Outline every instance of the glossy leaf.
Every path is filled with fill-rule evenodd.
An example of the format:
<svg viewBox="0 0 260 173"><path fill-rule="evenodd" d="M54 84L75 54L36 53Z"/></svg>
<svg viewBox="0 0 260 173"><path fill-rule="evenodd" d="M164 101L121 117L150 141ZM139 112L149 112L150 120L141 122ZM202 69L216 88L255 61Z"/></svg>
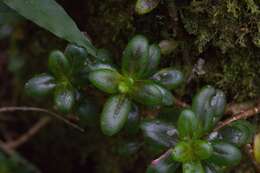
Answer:
<svg viewBox="0 0 260 173"><path fill-rule="evenodd" d="M217 165L222 166L232 166L237 165L240 161L242 156L240 150L236 147L230 144L224 142L220 142L214 141L216 142L212 142L213 149L213 153L212 155L209 159L209 161Z"/></svg>
<svg viewBox="0 0 260 173"><path fill-rule="evenodd" d="M176 128L172 125L158 120L154 121L149 121L142 123L141 128L143 131L144 136L151 141L151 142L167 148L174 146L176 144L177 140L178 137Z"/></svg>
<svg viewBox="0 0 260 173"><path fill-rule="evenodd" d="M89 77L90 82L96 87L102 91L106 92L107 93L117 93L118 91L118 85L120 81L121 76L117 71L108 69L104 69L100 70L97 70L90 72Z"/></svg>
<svg viewBox="0 0 260 173"><path fill-rule="evenodd" d="M147 173L175 173L180 165L180 163L176 162L173 160L171 155L172 151L170 150L169 150L157 159L153 161L152 162L149 166L146 172Z"/></svg>
<svg viewBox="0 0 260 173"><path fill-rule="evenodd" d="M133 77L137 77L137 78L142 76L146 67L148 62L149 48L148 41L145 37L141 35L138 35L136 36L130 40L125 50L124 50L122 62L122 70L124 74L127 74Z"/></svg>
<svg viewBox="0 0 260 173"><path fill-rule="evenodd" d="M122 95L116 95L118 96L113 96L108 99L103 108L103 110L101 116L101 128L104 134L110 136L114 135L115 134L121 130L127 120L127 118L131 108L131 103L129 100L129 99Z"/></svg>
<svg viewBox="0 0 260 173"><path fill-rule="evenodd" d="M55 83L55 79L50 75L46 74L42 74L38 75L29 80L25 85L25 90L27 95L32 96L30 97L38 98L46 96L52 92L56 85Z"/></svg>
<svg viewBox="0 0 260 173"><path fill-rule="evenodd" d="M171 92L167 89L159 85L157 85L157 87L160 91L162 95L162 104L168 106L172 105L173 103L173 96Z"/></svg>
<svg viewBox="0 0 260 173"><path fill-rule="evenodd" d="M189 139L196 138L200 137L201 131L198 120L194 113L191 110L187 109L182 111L178 121L178 130L179 134L182 139Z"/></svg>
<svg viewBox="0 0 260 173"><path fill-rule="evenodd" d="M155 74L153 75L152 79L159 83L165 87L169 89L174 89L178 87L184 81L184 77L182 72L173 68L166 68L161 70Z"/></svg>
<svg viewBox="0 0 260 173"><path fill-rule="evenodd" d="M164 94L161 90L159 85L158 87L158 85L154 83L149 81L144 81L146 82L141 82L135 85L135 88L131 91L131 95L135 101L136 101L142 104L147 105L159 105L163 104Z"/></svg>
<svg viewBox="0 0 260 173"><path fill-rule="evenodd" d="M67 46L64 53L69 62L71 67L70 68L71 73L77 73L83 69L84 67L88 65L89 54L87 52L85 48L77 46L78 45L71 44Z"/></svg>
<svg viewBox="0 0 260 173"><path fill-rule="evenodd" d="M158 45L156 44L152 44L154 45L149 46L149 49L148 62L143 76L147 77L151 75L155 72L156 72L158 66L160 62L160 58L161 54L160 53L160 49Z"/></svg>
<svg viewBox="0 0 260 173"><path fill-rule="evenodd" d="M128 133L134 134L138 132L140 123L140 117L138 107L134 104L132 104L130 112L129 111L127 122L124 128L125 128Z"/></svg>
<svg viewBox="0 0 260 173"><path fill-rule="evenodd" d="M198 161L195 161L191 162L187 162L183 164L183 173L204 173L204 170L200 162Z"/></svg>
<svg viewBox="0 0 260 173"><path fill-rule="evenodd" d="M68 73L70 70L70 66L68 61L64 55L61 51L52 51L49 57L48 65L49 69L55 77L59 78L60 79L64 78Z"/></svg>
<svg viewBox="0 0 260 173"><path fill-rule="evenodd" d="M195 156L200 160L204 160L209 158L212 154L213 152L213 148L211 144L209 142L201 140L197 140L193 141L192 145L194 152Z"/></svg>
<svg viewBox="0 0 260 173"><path fill-rule="evenodd" d="M160 1L161 0L137 0L135 8L135 12L136 10L137 14L142 15L150 12L155 8L157 7Z"/></svg>
<svg viewBox="0 0 260 173"><path fill-rule="evenodd" d="M60 87L56 88L54 96L54 102L58 110L62 112L63 113L69 113L71 110L73 106L75 101L75 97L74 92L73 90L64 86L58 86Z"/></svg>
<svg viewBox="0 0 260 173"><path fill-rule="evenodd" d="M192 108L195 114L199 119L202 125L204 132L206 132L213 128L214 126L219 120L223 115L226 103L226 101L225 94L221 91L216 89L211 86L206 86L197 94L193 100L192 104Z"/></svg>
<svg viewBox="0 0 260 173"><path fill-rule="evenodd" d="M206 173L224 173L224 172L223 168L220 167L214 164L206 162L206 163L203 164L203 165L205 172Z"/></svg>
<svg viewBox="0 0 260 173"><path fill-rule="evenodd" d="M252 125L247 121L243 120L239 120L232 123L228 126L225 127L219 131L218 138L225 141L226 142L231 143L237 146L241 146L246 144L250 142L253 138L254 132L255 131L253 125Z"/></svg>
<svg viewBox="0 0 260 173"><path fill-rule="evenodd" d="M124 143L120 143L118 147L117 145L117 151L120 155L125 156L130 156L136 154L140 148L141 148L142 144L137 142L122 142Z"/></svg>
<svg viewBox="0 0 260 173"><path fill-rule="evenodd" d="M6 5L15 10L21 15L28 19L47 30L59 37L64 39L70 42L75 43L81 46L86 48L91 55L96 56L96 51L95 47L91 44L90 40L81 33L75 23L71 18L58 3L54 0L26 0L26 2L19 0L2 0Z"/></svg>
<svg viewBox="0 0 260 173"><path fill-rule="evenodd" d="M187 162L193 160L193 149L191 145L189 144L191 143L185 142L179 142L174 148L172 152L172 156L174 160L180 162L184 162L182 163Z"/></svg>
<svg viewBox="0 0 260 173"><path fill-rule="evenodd" d="M256 135L255 134L254 143L254 155L257 162L260 163L260 133Z"/></svg>

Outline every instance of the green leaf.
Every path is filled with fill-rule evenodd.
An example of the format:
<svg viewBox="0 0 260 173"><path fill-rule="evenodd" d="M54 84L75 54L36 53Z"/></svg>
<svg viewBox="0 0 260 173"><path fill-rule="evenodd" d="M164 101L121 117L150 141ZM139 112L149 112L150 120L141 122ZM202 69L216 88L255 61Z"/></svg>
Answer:
<svg viewBox="0 0 260 173"><path fill-rule="evenodd" d="M211 157L209 158L209 162L211 162L217 165L222 166L233 166L239 164L240 161L242 156L240 150L236 147L230 144L223 142L217 141L213 141L215 142L212 142L213 149L213 153Z"/></svg>
<svg viewBox="0 0 260 173"><path fill-rule="evenodd" d="M151 105L149 106L156 105L162 105L165 93L162 93L160 86L150 81L143 81L145 82L140 82L137 84L135 86L131 92L131 97L132 95L133 99L139 103L146 105Z"/></svg>
<svg viewBox="0 0 260 173"><path fill-rule="evenodd" d="M96 121L98 121L99 117L99 108L94 100L94 98L88 98L90 99L85 99L81 101L80 102L77 107L75 112L76 114L79 118L79 124L84 127L87 126L91 126L96 125Z"/></svg>
<svg viewBox="0 0 260 173"><path fill-rule="evenodd" d="M149 166L146 172L147 173L175 173L180 165L180 164L176 162L173 160L171 155L172 151L170 150L169 150L157 159L153 161L152 162Z"/></svg>
<svg viewBox="0 0 260 173"><path fill-rule="evenodd" d="M177 140L178 137L176 128L172 125L168 123L167 123L157 120L153 121L150 121L144 122L141 124L141 128L143 132L145 137L153 143L160 145L158 146L166 147L168 148L173 146L176 144Z"/></svg>
<svg viewBox="0 0 260 173"><path fill-rule="evenodd" d="M139 111L137 106L134 104L132 104L131 107L131 109L128 115L127 123L126 124L124 128L128 133L135 134L139 131L140 119Z"/></svg>
<svg viewBox="0 0 260 173"><path fill-rule="evenodd" d="M213 128L214 126L219 120L223 115L226 103L226 101L225 94L220 90L215 89L211 86L206 86L197 94L193 100L192 104L192 108L195 114L198 118L202 126L204 132L207 132Z"/></svg>
<svg viewBox="0 0 260 173"><path fill-rule="evenodd" d="M59 79L63 79L66 75L67 76L70 70L70 66L68 61L64 55L61 51L52 51L49 57L48 66L49 70L51 71L53 75Z"/></svg>
<svg viewBox="0 0 260 173"><path fill-rule="evenodd" d="M257 162L260 163L260 133L256 135L255 134L254 143L254 155Z"/></svg>
<svg viewBox="0 0 260 173"><path fill-rule="evenodd" d="M137 14L142 15L150 12L157 7L160 1L161 0L137 0L135 8L135 10Z"/></svg>
<svg viewBox="0 0 260 173"><path fill-rule="evenodd" d="M198 161L195 161L191 162L187 162L183 164L183 173L204 173L204 170L200 162Z"/></svg>
<svg viewBox="0 0 260 173"><path fill-rule="evenodd" d="M30 96L35 98L44 97L51 93L55 87L56 86L55 81L55 80L51 75L45 74L42 74L38 75L29 80L25 85L25 88L26 94Z"/></svg>
<svg viewBox="0 0 260 173"><path fill-rule="evenodd" d="M180 138L185 139L189 139L196 138L200 137L201 133L201 128L200 128L198 120L194 113L191 110L187 109L182 111L178 121L178 130L180 137Z"/></svg>
<svg viewBox="0 0 260 173"><path fill-rule="evenodd" d="M73 44L69 44L66 48L64 53L69 62L70 66L71 66L70 69L71 73L76 74L82 70L86 65L88 65L89 58L89 54L87 52L85 48L81 47L78 46Z"/></svg>
<svg viewBox="0 0 260 173"><path fill-rule="evenodd" d="M129 75L132 77L134 77L138 78L142 76L146 67L148 62L149 48L148 41L145 37L141 35L137 35L130 40L125 50L124 50L122 62L122 70L124 74Z"/></svg>
<svg viewBox="0 0 260 173"><path fill-rule="evenodd" d="M253 125L252 125L247 121L243 120L239 120L232 123L228 126L225 127L220 130L218 134L218 138L225 141L226 142L233 144L239 147L246 144L251 142L255 131Z"/></svg>
<svg viewBox="0 0 260 173"><path fill-rule="evenodd" d="M174 89L181 85L182 84L184 80L184 77L182 72L173 68L167 68L160 70L160 71L153 75L152 79L157 82L164 86L165 87L169 89Z"/></svg>
<svg viewBox="0 0 260 173"><path fill-rule="evenodd" d="M121 130L127 120L127 118L131 108L131 103L128 98L127 98L123 95L117 95L109 98L105 104L101 115L101 128L104 134L110 136L111 136L115 134Z"/></svg>
<svg viewBox="0 0 260 173"><path fill-rule="evenodd" d="M116 70L106 69L100 69L102 70L97 70L90 72L89 77L90 82L96 87L102 91L113 94L118 92L118 85L120 81L121 77L121 76Z"/></svg>
<svg viewBox="0 0 260 173"><path fill-rule="evenodd" d="M174 148L172 152L172 156L174 160L180 162L184 162L182 163L187 162L193 160L193 149L191 145L189 144L191 143L181 141L181 142L178 143Z"/></svg>
<svg viewBox="0 0 260 173"><path fill-rule="evenodd" d="M91 55L96 56L96 49L91 43L88 38L85 37L83 33L81 33L75 23L71 18L58 3L54 0L28 0L24 1L18 0L2 0L6 5L15 10L21 15L47 30L59 37L64 39L72 43L76 43L80 46L85 47Z"/></svg>
<svg viewBox="0 0 260 173"><path fill-rule="evenodd" d="M57 108L60 112L65 113L65 114L70 112L73 106L75 101L75 97L73 89L67 88L69 87L62 86L58 86L55 91L54 98L54 102Z"/></svg>
<svg viewBox="0 0 260 173"><path fill-rule="evenodd" d="M206 162L206 163L203 164L205 171L205 173L224 173L224 172L223 168L220 167L214 164Z"/></svg>
<svg viewBox="0 0 260 173"><path fill-rule="evenodd" d="M167 106L171 106L173 103L173 96L171 92L167 89L159 85L157 85L157 87L160 91L162 95L162 104Z"/></svg>
<svg viewBox="0 0 260 173"><path fill-rule="evenodd" d="M156 71L158 66L160 62L160 57L161 55L159 46L156 44L152 44L154 45L149 46L149 52L147 66L144 72L144 77L147 77L151 75Z"/></svg>
<svg viewBox="0 0 260 173"><path fill-rule="evenodd" d="M211 144L209 142L201 140L196 140L192 142L192 146L194 151L194 153L197 159L202 160L208 159L212 154L213 152L213 148Z"/></svg>

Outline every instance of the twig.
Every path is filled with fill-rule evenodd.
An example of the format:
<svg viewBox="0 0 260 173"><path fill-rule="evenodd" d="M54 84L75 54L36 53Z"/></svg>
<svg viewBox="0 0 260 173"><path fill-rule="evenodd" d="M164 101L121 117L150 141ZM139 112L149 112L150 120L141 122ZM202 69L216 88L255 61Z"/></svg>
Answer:
<svg viewBox="0 0 260 173"><path fill-rule="evenodd" d="M75 124L72 123L66 119L59 115L46 109L34 107L2 107L4 108L0 108L0 113L2 112L6 112L23 111L30 111L41 112L46 113L53 116L62 121L68 125L82 132L84 132L84 129L83 129Z"/></svg>
<svg viewBox="0 0 260 173"><path fill-rule="evenodd" d="M242 119L246 119L250 117L254 116L259 113L260 113L260 104L255 107L249 109L238 114L233 116L233 117L228 119L224 121L213 130L216 131L217 131L225 126L226 126L235 121Z"/></svg>
<svg viewBox="0 0 260 173"><path fill-rule="evenodd" d="M15 149L26 142L31 138L40 130L47 124L51 121L50 117L44 117L41 119L31 128L24 134L17 139L6 143L6 145L9 149L10 148L14 150Z"/></svg>

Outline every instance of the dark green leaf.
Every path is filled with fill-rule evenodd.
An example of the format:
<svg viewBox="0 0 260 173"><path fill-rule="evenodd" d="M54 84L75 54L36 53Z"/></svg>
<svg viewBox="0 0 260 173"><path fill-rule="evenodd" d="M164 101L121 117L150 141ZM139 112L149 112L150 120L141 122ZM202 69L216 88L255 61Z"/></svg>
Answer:
<svg viewBox="0 0 260 173"><path fill-rule="evenodd" d="M125 50L124 50L122 62L122 69L123 73L131 76L134 77L138 78L142 76L146 67L148 62L149 48L148 41L144 36L138 35L136 36L130 40Z"/></svg>
<svg viewBox="0 0 260 173"><path fill-rule="evenodd" d="M120 155L125 156L130 156L137 153L137 152L140 148L142 145L141 143L135 142L127 142L123 143L120 143L118 147L117 145L117 151Z"/></svg>
<svg viewBox="0 0 260 173"><path fill-rule="evenodd" d="M206 141L200 140L196 140L192 142L193 149L196 157L197 158L200 160L204 160L209 158L212 155L213 151L212 145L208 142Z"/></svg>
<svg viewBox="0 0 260 173"><path fill-rule="evenodd" d="M64 55L61 51L54 51L50 53L48 65L50 71L51 71L54 76L60 79L62 79L68 74L70 70L70 66L68 61Z"/></svg>
<svg viewBox="0 0 260 173"><path fill-rule="evenodd" d="M248 122L244 120L239 120L241 121L236 121L225 127L219 131L218 136L219 134L218 138L225 141L229 143L231 143L237 146L241 146L246 144L253 140L253 136L255 131L253 125L252 125Z"/></svg>
<svg viewBox="0 0 260 173"><path fill-rule="evenodd" d="M179 118L178 123L178 130L179 134L182 139L189 139L196 138L200 137L201 133L201 127L199 125L198 119L192 111L188 109L184 110L183 110Z"/></svg>
<svg viewBox="0 0 260 173"><path fill-rule="evenodd" d="M213 153L211 157L210 156L209 161L217 165L222 166L232 166L237 165L240 161L242 156L240 150L236 147L230 144L224 142L214 141L216 142L212 142L213 149Z"/></svg>
<svg viewBox="0 0 260 173"><path fill-rule="evenodd" d="M168 148L173 146L176 144L177 140L178 137L176 128L172 125L158 120L154 121L150 121L142 123L141 128L142 129L145 136L147 138L152 142L161 146L166 147Z"/></svg>
<svg viewBox="0 0 260 173"><path fill-rule="evenodd" d="M144 72L144 75L143 76L147 77L151 75L156 71L158 66L160 62L160 58L161 54L160 53L160 49L158 45L156 44L152 44L154 45L149 46L149 50L148 61L147 66Z"/></svg>
<svg viewBox="0 0 260 173"><path fill-rule="evenodd" d="M101 70L97 70L90 72L89 77L90 82L96 87L101 90L108 93L117 93L118 91L118 85L120 81L121 77L121 75L115 70L107 69L103 69Z"/></svg>
<svg viewBox="0 0 260 173"><path fill-rule="evenodd" d="M71 18L58 3L55 2L55 0L28 0L24 1L18 0L2 0L6 5L15 10L20 14L26 18L30 20L51 32L57 36L62 38L70 42L75 43L81 46L86 48L91 55L96 56L96 49L91 43L78 28L74 22Z"/></svg>
<svg viewBox="0 0 260 173"><path fill-rule="evenodd" d="M200 162L198 161L195 161L191 162L187 162L183 164L183 173L204 173L204 170Z"/></svg>
<svg viewBox="0 0 260 173"><path fill-rule="evenodd" d="M131 96L133 96L133 99L138 102L145 105L162 105L163 103L163 99L165 99L164 95L166 94L164 93L162 93L162 91L158 85L154 83L149 81L144 81L146 82L139 82L139 83L135 85L134 89L131 92Z"/></svg>
<svg viewBox="0 0 260 173"><path fill-rule="evenodd" d="M160 91L162 95L162 104L168 106L172 105L173 103L173 96L171 92L167 89L159 85L157 85L157 87Z"/></svg>
<svg viewBox="0 0 260 173"><path fill-rule="evenodd" d="M38 75L29 80L25 85L25 90L28 95L32 97L37 98L46 96L52 92L56 85L55 83L55 79L50 75L46 74L40 74L42 75Z"/></svg>
<svg viewBox="0 0 260 173"><path fill-rule="evenodd" d="M71 44L67 46L65 50L65 55L68 60L71 67L70 66L70 71L75 74L81 71L84 67L88 65L89 54L87 52L85 48L77 46L78 45Z"/></svg>
<svg viewBox="0 0 260 173"><path fill-rule="evenodd" d="M205 132L206 132L213 128L214 126L219 120L223 115L226 103L226 101L225 94L221 91L216 89L211 86L206 86L197 94L193 100L192 104L192 108L196 116L198 117L204 131Z"/></svg>
<svg viewBox="0 0 260 173"><path fill-rule="evenodd" d="M153 75L152 79L158 82L165 87L169 89L174 89L178 87L184 81L184 77L182 72L173 68L166 68L161 70L155 74Z"/></svg>
<svg viewBox="0 0 260 173"><path fill-rule="evenodd" d="M150 12L155 8L157 7L160 1L161 0L137 0L135 8L135 12L136 10L137 14L142 15Z"/></svg>
<svg viewBox="0 0 260 173"><path fill-rule="evenodd" d="M203 164L205 171L205 173L224 173L223 169L220 167L211 163L206 162L206 163Z"/></svg>
<svg viewBox="0 0 260 173"><path fill-rule="evenodd" d="M140 123L140 117L138 107L134 104L132 104L131 109L128 115L127 124L126 122L125 128L128 133L135 134L138 132Z"/></svg>
<svg viewBox="0 0 260 173"><path fill-rule="evenodd" d="M157 159L153 161L152 162L149 166L146 172L147 173L175 173L180 165L180 164L176 162L173 160L171 155L172 151L170 150L169 150Z"/></svg>
<svg viewBox="0 0 260 173"><path fill-rule="evenodd" d="M71 89L67 87L63 86L60 86L56 88L54 98L54 102L58 110L62 112L63 113L68 113L70 112L73 106L75 101L75 97L73 89Z"/></svg>
<svg viewBox="0 0 260 173"><path fill-rule="evenodd" d="M131 108L131 103L129 100L129 99L122 95L116 95L118 96L113 96L109 98L104 106L103 111L101 117L101 128L104 134L110 136L114 135L115 134L120 131L127 120L127 117Z"/></svg>

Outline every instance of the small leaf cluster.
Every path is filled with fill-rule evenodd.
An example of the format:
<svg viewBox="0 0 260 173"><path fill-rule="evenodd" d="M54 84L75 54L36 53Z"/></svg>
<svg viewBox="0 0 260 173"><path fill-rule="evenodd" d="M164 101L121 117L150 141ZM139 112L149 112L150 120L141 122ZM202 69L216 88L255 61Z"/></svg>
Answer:
<svg viewBox="0 0 260 173"><path fill-rule="evenodd" d="M180 166L182 165L182 173L220 173L225 171L229 167L237 165L240 161L242 156L239 147L249 142L253 138L254 129L251 124L246 121L237 121L224 128L217 132L211 132L216 124L223 115L226 102L225 96L223 92L210 86L206 86L197 94L193 100L191 108L186 109L181 112L177 122L177 129L173 127L170 128L166 131L162 131L162 127L166 127L166 124L160 123L160 129L154 127L153 135L149 134L148 137L153 137L153 140L157 140L161 142L171 141L171 149L164 155L150 165L147 172L151 173L155 172L160 173L178 172ZM147 123L142 127L146 134L148 129ZM168 138L166 138L167 134L162 135L162 132L168 132ZM170 130L173 134L169 135Z"/></svg>
<svg viewBox="0 0 260 173"><path fill-rule="evenodd" d="M149 44L148 40L143 35L137 35L130 40L123 54L122 60L121 71L119 71L115 68L109 66L105 66L94 69L89 73L89 79L92 84L102 91L112 95L105 104L101 116L101 128L104 134L111 136L118 132L123 126L126 123L128 115L133 105L133 101L148 106L154 106L173 105L173 97L170 90L176 88L183 80L183 74L179 71L172 68L168 68L157 71L157 68L160 62L160 49L157 44Z"/></svg>

